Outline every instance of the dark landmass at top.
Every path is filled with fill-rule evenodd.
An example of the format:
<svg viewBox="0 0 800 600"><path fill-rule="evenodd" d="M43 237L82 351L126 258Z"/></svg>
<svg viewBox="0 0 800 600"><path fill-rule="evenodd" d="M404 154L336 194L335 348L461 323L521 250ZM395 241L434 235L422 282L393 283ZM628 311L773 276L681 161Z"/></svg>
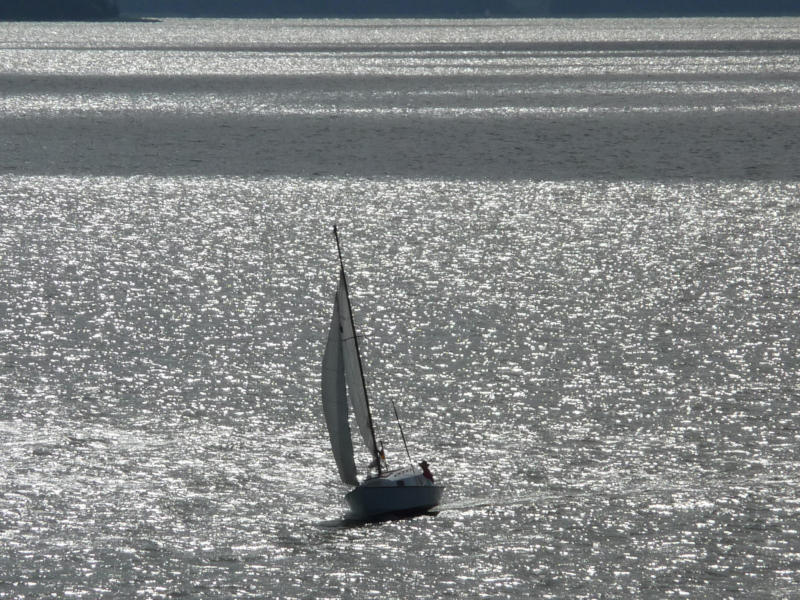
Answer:
<svg viewBox="0 0 800 600"><path fill-rule="evenodd" d="M90 20L113 19L119 17L120 12L116 0L0 0L0 20Z"/></svg>
<svg viewBox="0 0 800 600"><path fill-rule="evenodd" d="M475 17L489 16L502 17L659 16L696 16L707 15L740 16L800 15L800 0L235 0L0 0L0 20L94 20L119 18L120 14L140 16L235 17Z"/></svg>
<svg viewBox="0 0 800 600"><path fill-rule="evenodd" d="M800 0L239 0L235 2L228 0L118 0L123 13L158 16L206 16L325 17L477 17L481 16L518 17L638 16L763 15L800 15Z"/></svg>
<svg viewBox="0 0 800 600"><path fill-rule="evenodd" d="M500 16L521 16L524 12L511 0L240 0L233 2L222 0L122 0L120 4L122 11L129 14L158 16L255 17L370 17L480 17L489 15Z"/></svg>
<svg viewBox="0 0 800 600"><path fill-rule="evenodd" d="M800 15L800 0L552 0L549 4L549 14L553 16L755 16Z"/></svg>

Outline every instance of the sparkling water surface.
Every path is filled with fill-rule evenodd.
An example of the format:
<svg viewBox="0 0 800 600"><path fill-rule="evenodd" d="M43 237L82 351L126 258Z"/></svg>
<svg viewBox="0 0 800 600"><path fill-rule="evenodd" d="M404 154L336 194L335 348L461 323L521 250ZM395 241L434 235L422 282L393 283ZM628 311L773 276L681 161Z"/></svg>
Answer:
<svg viewBox="0 0 800 600"><path fill-rule="evenodd" d="M797 598L800 587L800 216L800 130L800 19L528 21L180 21L145 24L0 24L0 598L466 597ZM427 459L448 490L439 515L348 528L340 519L345 509L319 406L319 372L336 280L337 259L330 229L335 220L340 227L376 420L394 466L406 464L388 399L397 403L413 457Z"/></svg>

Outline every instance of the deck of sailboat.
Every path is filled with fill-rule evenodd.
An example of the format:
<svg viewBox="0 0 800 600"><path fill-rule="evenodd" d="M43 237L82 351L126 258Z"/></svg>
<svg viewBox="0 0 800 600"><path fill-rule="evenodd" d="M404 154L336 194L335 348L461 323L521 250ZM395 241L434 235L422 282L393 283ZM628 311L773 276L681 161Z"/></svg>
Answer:
<svg viewBox="0 0 800 600"><path fill-rule="evenodd" d="M380 486L397 486L399 481L403 481L404 485L431 485L424 477L420 471L410 466L391 470L387 470L375 475L368 477L361 482L361 485ZM408 480L418 480L413 484Z"/></svg>

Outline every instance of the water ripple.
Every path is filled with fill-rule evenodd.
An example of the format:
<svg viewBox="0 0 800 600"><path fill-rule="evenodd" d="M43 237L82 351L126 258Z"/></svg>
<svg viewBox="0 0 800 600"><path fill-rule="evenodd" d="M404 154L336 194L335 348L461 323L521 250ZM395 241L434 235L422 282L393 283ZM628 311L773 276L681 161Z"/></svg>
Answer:
<svg viewBox="0 0 800 600"><path fill-rule="evenodd" d="M792 589L798 580L797 509L799 265L791 249L797 245L797 189L793 183L701 184L550 182L481 183L439 180L7 177L0 179L3 198L0 261L2 492L4 595L27 596L48 592L89 597L142 594L151 596L302 595L307 590L347 597L388 588L398 597L438 594L580 596L611 590L622 596ZM438 517L357 528L319 528L320 520L337 515L341 495L317 410L318 366L337 266L328 233L334 219L340 223L367 363L368 384L375 399L396 399L414 455L427 456L449 491ZM393 464L403 459L389 407L377 401L376 418ZM390 586L382 576L390 567L399 573Z"/></svg>

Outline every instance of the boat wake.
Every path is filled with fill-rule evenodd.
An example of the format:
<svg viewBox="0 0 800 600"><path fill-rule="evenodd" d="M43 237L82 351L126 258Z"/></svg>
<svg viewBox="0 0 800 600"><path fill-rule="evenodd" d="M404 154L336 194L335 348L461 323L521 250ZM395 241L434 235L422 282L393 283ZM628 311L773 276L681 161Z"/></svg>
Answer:
<svg viewBox="0 0 800 600"><path fill-rule="evenodd" d="M697 485L687 481L682 485L678 482L672 482L659 485L655 482L645 485L623 489L598 486L578 489L550 490L514 496L487 496L455 500L443 503L428 511L410 515L386 515L376 518L359 518L352 514L346 514L341 518L317 523L320 527L335 528L359 527L389 521L394 521L418 517L453 516L462 513L487 511L514 507L535 509L577 501L587 501L604 499L639 498L644 502L662 502L665 497L683 495L699 498L708 495L716 497L731 489L732 482L725 481L709 482L705 485ZM797 485L796 478L787 479L771 476L753 480L753 484L768 487L783 487Z"/></svg>
<svg viewBox="0 0 800 600"><path fill-rule="evenodd" d="M545 505L569 501L603 497L608 498L617 498L654 497L666 494L691 493L702 493L707 491L706 487L692 486L645 486L626 490L611 490L589 489L542 492L510 497L501 497L491 496L446 502L437 507L438 512L445 513L465 512L474 510L534 505Z"/></svg>

